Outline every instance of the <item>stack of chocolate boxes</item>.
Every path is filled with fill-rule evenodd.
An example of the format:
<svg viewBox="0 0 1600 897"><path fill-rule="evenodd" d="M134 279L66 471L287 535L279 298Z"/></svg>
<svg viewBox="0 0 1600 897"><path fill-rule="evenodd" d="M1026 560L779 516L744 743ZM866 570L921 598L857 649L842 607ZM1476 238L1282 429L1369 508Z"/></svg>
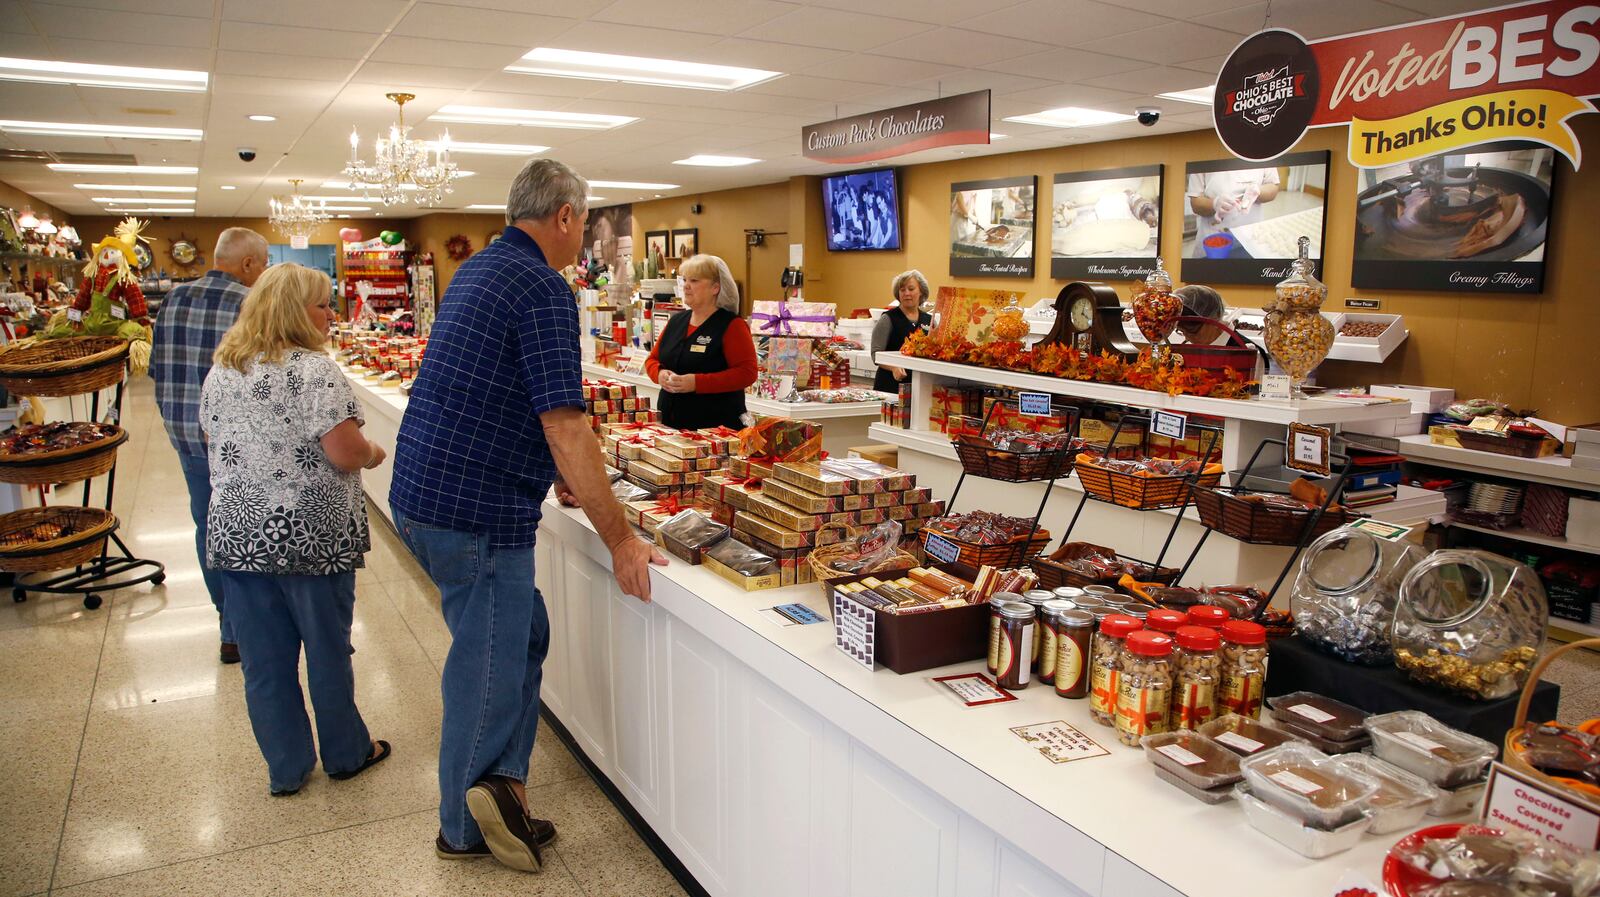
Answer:
<svg viewBox="0 0 1600 897"><path fill-rule="evenodd" d="M612 430L604 435L608 461L622 469L627 480L650 493L651 499L632 502L627 505L634 522L652 534L656 524L678 510L696 505L705 477L728 466L728 453L736 443L735 437L716 431L680 431L658 426L612 425Z"/></svg>
<svg viewBox="0 0 1600 897"><path fill-rule="evenodd" d="M609 424L649 423L660 421L659 412L651 410L651 398L638 396L636 386L612 381L584 379L582 386L591 422L597 433L603 432L602 428Z"/></svg>

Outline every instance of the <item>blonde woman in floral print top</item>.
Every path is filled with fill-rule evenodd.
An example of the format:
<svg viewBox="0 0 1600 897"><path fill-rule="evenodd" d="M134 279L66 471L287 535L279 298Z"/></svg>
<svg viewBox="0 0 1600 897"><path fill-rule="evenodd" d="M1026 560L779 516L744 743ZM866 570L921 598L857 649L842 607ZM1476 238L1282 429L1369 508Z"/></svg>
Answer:
<svg viewBox="0 0 1600 897"><path fill-rule="evenodd" d="M324 349L331 313L331 283L324 273L286 262L266 270L246 297L237 323L224 336L202 390L200 420L208 445L212 492L208 518L207 561L224 576L227 611L240 649L251 725L267 763L272 795L293 795L307 782L316 765L317 753L299 684L298 663L304 649L322 764L330 779L348 779L390 755L389 743L371 740L355 702L350 637L355 597L355 573L370 545L360 470L377 466L385 459L385 450L361 436L362 417L350 386Z"/></svg>

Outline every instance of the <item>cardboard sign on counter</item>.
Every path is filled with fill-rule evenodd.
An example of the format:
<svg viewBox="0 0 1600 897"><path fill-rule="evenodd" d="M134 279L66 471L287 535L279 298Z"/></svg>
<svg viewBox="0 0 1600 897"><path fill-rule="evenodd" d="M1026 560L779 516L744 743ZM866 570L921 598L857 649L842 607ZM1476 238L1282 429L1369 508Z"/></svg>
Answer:
<svg viewBox="0 0 1600 897"><path fill-rule="evenodd" d="M1584 851L1600 850L1600 808L1579 800L1570 792L1557 789L1495 761L1491 768L1480 816L1485 825L1498 828L1516 828L1546 840L1553 841Z"/></svg>
<svg viewBox="0 0 1600 897"><path fill-rule="evenodd" d="M875 670L876 617L872 609L852 599L835 589L832 594L832 599L836 647L869 670Z"/></svg>
<svg viewBox="0 0 1600 897"><path fill-rule="evenodd" d="M1109 751L1084 733L1064 721L1053 721L1011 728L1011 732L1035 749L1045 758L1056 764L1109 755Z"/></svg>
<svg viewBox="0 0 1600 897"><path fill-rule="evenodd" d="M969 673L938 677L934 677L929 680L946 689L965 706L969 708L1011 702L1018 700L1016 695L998 686L993 679L981 673Z"/></svg>

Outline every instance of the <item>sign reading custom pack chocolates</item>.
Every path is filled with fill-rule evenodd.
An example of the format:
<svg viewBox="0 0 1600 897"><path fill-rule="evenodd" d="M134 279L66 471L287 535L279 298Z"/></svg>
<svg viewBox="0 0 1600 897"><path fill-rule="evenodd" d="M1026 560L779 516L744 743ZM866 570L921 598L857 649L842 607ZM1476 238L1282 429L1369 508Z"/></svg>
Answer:
<svg viewBox="0 0 1600 897"><path fill-rule="evenodd" d="M955 276L985 276L1032 277L1034 273L1034 248L1037 176L1016 177L952 183L951 188L950 226L950 275Z"/></svg>
<svg viewBox="0 0 1600 897"><path fill-rule="evenodd" d="M803 155L807 158L830 163L851 164L874 161L943 146L990 143L990 93L988 89L805 126L801 133Z"/></svg>
<svg viewBox="0 0 1600 897"><path fill-rule="evenodd" d="M1184 240L1182 247L1181 279L1193 283L1275 284L1287 277L1302 235L1310 239L1310 255L1319 276L1326 208L1329 152L1317 151L1287 155L1267 162L1253 162L1228 159L1194 162L1186 165Z"/></svg>

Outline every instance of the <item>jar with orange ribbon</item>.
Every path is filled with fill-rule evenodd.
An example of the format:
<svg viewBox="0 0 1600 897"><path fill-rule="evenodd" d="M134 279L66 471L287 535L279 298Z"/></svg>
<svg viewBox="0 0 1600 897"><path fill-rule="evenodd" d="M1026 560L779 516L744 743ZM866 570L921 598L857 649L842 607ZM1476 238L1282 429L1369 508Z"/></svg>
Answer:
<svg viewBox="0 0 1600 897"><path fill-rule="evenodd" d="M1168 731L1173 691L1173 640L1170 636L1151 630L1138 630L1127 636L1123 650L1116 687L1115 726L1118 739L1123 745L1138 746L1144 736Z"/></svg>
<svg viewBox="0 0 1600 897"><path fill-rule="evenodd" d="M1133 617L1120 614L1111 614L1102 619L1092 644L1090 670L1090 716L1097 722L1107 726L1114 726L1117 700L1118 678L1125 641L1129 635L1143 628L1143 622Z"/></svg>

